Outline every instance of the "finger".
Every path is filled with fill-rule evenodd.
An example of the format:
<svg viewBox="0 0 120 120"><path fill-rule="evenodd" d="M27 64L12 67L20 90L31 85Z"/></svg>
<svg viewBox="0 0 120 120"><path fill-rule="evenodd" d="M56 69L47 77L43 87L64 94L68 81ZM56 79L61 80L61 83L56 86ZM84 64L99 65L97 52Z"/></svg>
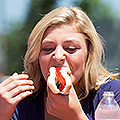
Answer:
<svg viewBox="0 0 120 120"><path fill-rule="evenodd" d="M56 103L56 101L53 96L57 96L57 95L53 93L49 87L47 87L47 94L48 92L47 97L47 103L52 103L50 104L55 103Z"/></svg>
<svg viewBox="0 0 120 120"><path fill-rule="evenodd" d="M58 96L57 95L56 93L55 95L47 85L47 93L48 97L46 98L52 98L54 101L55 103L54 96Z"/></svg>
<svg viewBox="0 0 120 120"><path fill-rule="evenodd" d="M4 87L5 86L11 82L15 80L25 80L29 78L29 76L25 74L22 74L18 75L14 74L7 79L3 81L0 85L0 86Z"/></svg>
<svg viewBox="0 0 120 120"><path fill-rule="evenodd" d="M31 80L15 80L13 81L4 87L7 92L8 92L15 88L19 86L29 85L33 85L33 81Z"/></svg>
<svg viewBox="0 0 120 120"><path fill-rule="evenodd" d="M48 94L47 99L52 98L54 101L55 103L54 97L53 96L57 95L53 93L49 87L47 87L47 96Z"/></svg>
<svg viewBox="0 0 120 120"><path fill-rule="evenodd" d="M47 93L50 94L54 94L51 89L47 86L46 90L47 88Z"/></svg>
<svg viewBox="0 0 120 120"><path fill-rule="evenodd" d="M17 76L19 74L15 72L12 76Z"/></svg>
<svg viewBox="0 0 120 120"><path fill-rule="evenodd" d="M68 96L69 94L64 95L62 94L54 94L48 86L47 88L47 92L49 96L53 99L58 102L59 101L64 100L62 99L67 100L68 100Z"/></svg>
<svg viewBox="0 0 120 120"><path fill-rule="evenodd" d="M13 89L9 92L8 91L9 96L8 94L9 98L12 98L18 95L23 92L27 91L31 91L34 90L34 86L25 85L23 86L19 86Z"/></svg>
<svg viewBox="0 0 120 120"><path fill-rule="evenodd" d="M9 83L8 79L5 79L0 85L0 87L4 87L7 83L8 81ZM11 76L15 76L19 74L15 73Z"/></svg>
<svg viewBox="0 0 120 120"><path fill-rule="evenodd" d="M12 99L12 103L17 105L21 100L28 96L32 94L32 92L30 91L26 91L24 92L23 92L13 98Z"/></svg>

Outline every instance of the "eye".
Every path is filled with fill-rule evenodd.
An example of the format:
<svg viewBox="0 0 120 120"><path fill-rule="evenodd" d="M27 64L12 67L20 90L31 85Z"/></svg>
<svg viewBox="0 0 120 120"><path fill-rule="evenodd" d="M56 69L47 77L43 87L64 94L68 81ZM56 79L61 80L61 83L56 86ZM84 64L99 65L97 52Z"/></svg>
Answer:
<svg viewBox="0 0 120 120"><path fill-rule="evenodd" d="M47 51L45 52L50 51L53 49L51 48L43 48L43 51Z"/></svg>
<svg viewBox="0 0 120 120"><path fill-rule="evenodd" d="M63 49L70 53L72 53L76 52L78 48L74 47L67 47Z"/></svg>
<svg viewBox="0 0 120 120"><path fill-rule="evenodd" d="M55 50L53 49L55 48L49 47L45 47L47 48L43 48L42 50L47 53L49 53Z"/></svg>

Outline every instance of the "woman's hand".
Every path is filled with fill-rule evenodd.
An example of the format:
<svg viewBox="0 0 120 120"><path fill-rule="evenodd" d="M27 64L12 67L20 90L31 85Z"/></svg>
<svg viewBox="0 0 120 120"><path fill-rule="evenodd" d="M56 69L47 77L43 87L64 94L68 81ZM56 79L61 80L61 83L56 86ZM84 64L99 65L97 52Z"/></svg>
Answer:
<svg viewBox="0 0 120 120"><path fill-rule="evenodd" d="M19 101L20 101L29 95L32 94L31 90L34 90L33 81L29 80L28 81L29 76L24 74L17 75L19 74L15 73L12 76L5 80L0 84L0 120L8 120L13 116L15 108Z"/></svg>
<svg viewBox="0 0 120 120"><path fill-rule="evenodd" d="M52 92L49 88L47 89L48 95L46 103L46 108L48 113L60 119L65 120L88 120L87 116L85 114L82 109L82 107L79 101L75 91L73 87L73 85L70 92L70 93L66 95L55 94L53 93Z"/></svg>

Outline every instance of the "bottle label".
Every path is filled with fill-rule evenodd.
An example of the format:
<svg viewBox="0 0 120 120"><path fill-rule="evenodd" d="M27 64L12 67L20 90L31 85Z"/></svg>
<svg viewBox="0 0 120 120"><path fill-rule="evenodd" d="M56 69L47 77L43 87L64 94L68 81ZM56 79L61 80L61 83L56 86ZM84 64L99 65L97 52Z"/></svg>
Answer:
<svg viewBox="0 0 120 120"><path fill-rule="evenodd" d="M112 120L110 119L114 120L112 119L116 120L120 120L120 109L97 109L95 114L95 118L97 118L94 120Z"/></svg>

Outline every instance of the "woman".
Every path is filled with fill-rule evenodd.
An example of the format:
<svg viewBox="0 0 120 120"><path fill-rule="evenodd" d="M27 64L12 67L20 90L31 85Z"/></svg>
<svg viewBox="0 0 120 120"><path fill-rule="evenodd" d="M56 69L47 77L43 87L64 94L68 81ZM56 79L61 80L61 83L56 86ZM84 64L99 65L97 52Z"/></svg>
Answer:
<svg viewBox="0 0 120 120"><path fill-rule="evenodd" d="M25 56L24 65L25 69L24 74L19 75L15 73L9 78L0 84L0 102L2 107L0 109L0 115L2 120L6 120L10 119L15 120L19 119L22 120L59 120L59 119L66 120L94 120L94 113L97 106L102 97L103 91L113 91L116 97L115 98L120 106L120 90L118 89L120 86L120 82L115 80L118 74L113 74L107 71L103 66L101 62L104 58L104 52L101 40L96 31L92 23L86 14L80 9L76 7L62 7L54 10L44 16L42 20L40 20L33 30L29 38L28 43L28 48ZM68 67L71 71L71 75L72 87L70 91L67 95L54 94L46 84L47 79L49 72L50 67L60 67Z"/></svg>

